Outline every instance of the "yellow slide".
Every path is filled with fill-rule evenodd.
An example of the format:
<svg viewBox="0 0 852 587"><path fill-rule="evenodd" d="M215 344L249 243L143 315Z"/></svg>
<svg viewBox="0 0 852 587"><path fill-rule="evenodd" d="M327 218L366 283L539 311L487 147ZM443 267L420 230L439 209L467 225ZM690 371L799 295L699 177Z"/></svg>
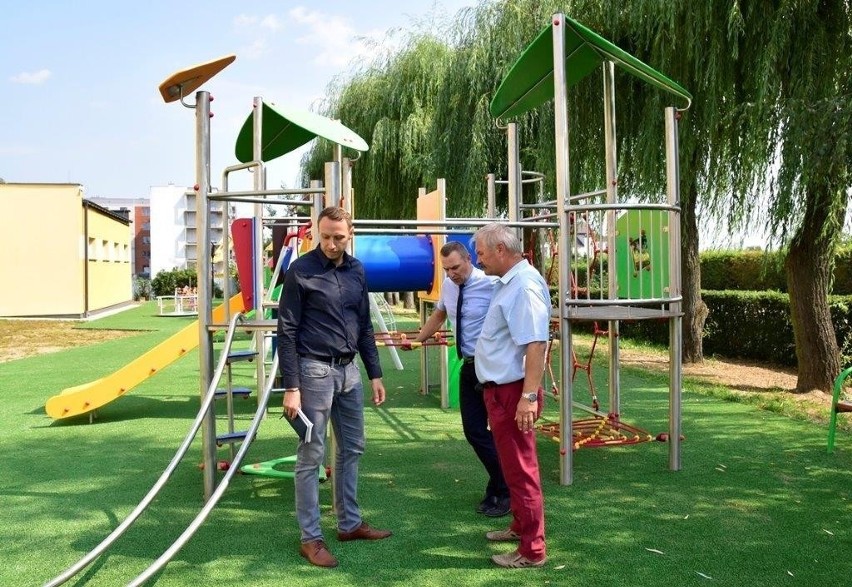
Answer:
<svg viewBox="0 0 852 587"><path fill-rule="evenodd" d="M195 321L125 366L107 376L88 383L68 388L48 400L45 406L46 413L53 419L63 419L87 413L97 409L122 396L143 381L181 357L199 344L198 321ZM242 295L238 293L229 300L230 314L244 310ZM212 317L213 322L224 322L226 314L224 303L213 310Z"/></svg>

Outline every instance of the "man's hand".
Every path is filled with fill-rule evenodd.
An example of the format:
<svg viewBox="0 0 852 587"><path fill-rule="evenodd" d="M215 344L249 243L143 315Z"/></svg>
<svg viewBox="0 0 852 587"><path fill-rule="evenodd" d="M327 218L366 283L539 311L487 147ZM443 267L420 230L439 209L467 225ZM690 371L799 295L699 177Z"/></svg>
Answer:
<svg viewBox="0 0 852 587"><path fill-rule="evenodd" d="M294 388L285 390L283 401L283 408L286 415L291 420L296 417L297 413L301 406L300 392L298 388Z"/></svg>
<svg viewBox="0 0 852 587"><path fill-rule="evenodd" d="M527 433L534 431L535 423L541 412L540 408L542 392L538 390L538 401L534 402L530 402L526 397L526 391L517 404L515 420L520 431Z"/></svg>
<svg viewBox="0 0 852 587"><path fill-rule="evenodd" d="M386 394L384 386L381 378L371 379L372 396L373 402L376 406L381 405L385 400Z"/></svg>
<svg viewBox="0 0 852 587"><path fill-rule="evenodd" d="M403 350L408 351L412 350L414 345L413 341L408 340L406 335L403 332L400 337L398 346ZM416 343L416 339L414 342Z"/></svg>

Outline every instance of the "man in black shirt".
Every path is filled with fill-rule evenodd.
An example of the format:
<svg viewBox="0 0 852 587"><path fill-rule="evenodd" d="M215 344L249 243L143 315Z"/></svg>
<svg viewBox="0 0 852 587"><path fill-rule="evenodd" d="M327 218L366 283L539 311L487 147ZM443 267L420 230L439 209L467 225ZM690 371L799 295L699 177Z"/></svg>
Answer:
<svg viewBox="0 0 852 587"><path fill-rule="evenodd" d="M371 322L365 272L361 262L347 253L346 248L353 235L351 216L342 208L330 207L320 212L314 234L320 243L316 248L295 261L287 271L280 299L277 335L279 363L285 392L283 405L287 418L294 418L300 408L314 426L312 440L299 444L295 469L295 495L296 513L301 532L300 554L317 567L336 567L338 562L325 545L320 524L318 468L323 465L327 424L331 422L337 443L334 468L335 510L338 521L338 540L343 541L360 539L375 540L390 537L391 531L374 529L362 521L357 499L358 464L365 445L363 410L363 389L359 368L353 360L356 354L360 355L371 383L372 397L375 406L386 400L381 368Z"/></svg>

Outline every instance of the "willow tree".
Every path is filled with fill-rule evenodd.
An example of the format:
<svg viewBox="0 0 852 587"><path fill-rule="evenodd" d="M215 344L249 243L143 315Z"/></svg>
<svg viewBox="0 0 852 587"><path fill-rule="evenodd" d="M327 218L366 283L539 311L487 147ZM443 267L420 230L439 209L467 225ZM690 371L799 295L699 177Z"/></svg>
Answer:
<svg viewBox="0 0 852 587"><path fill-rule="evenodd" d="M754 79L763 99L756 104L754 116L764 123L757 128L767 139L766 155L778 170L770 184L770 226L773 236L790 245L785 264L798 363L797 391L816 389L829 391L840 368L840 356L829 311L828 302L836 248L841 237L852 184L852 57L852 6L848 0L797 1L789 0L770 2L749 1L745 18L755 26L751 31L754 43L762 48Z"/></svg>
<svg viewBox="0 0 852 587"><path fill-rule="evenodd" d="M367 135L381 124L407 124L409 114L417 123L416 143L380 144L398 150L396 155L373 153L389 164L381 171L391 195L402 174L401 162L419 160L427 177L442 175L450 181L450 209L458 212L482 210L484 173L505 168L505 140L486 111L494 90L520 52L556 11L563 10L686 87L696 99L682 119L680 136L684 302L684 360L699 361L703 358L701 340L706 309L700 296L699 236L710 218L721 218L737 229L766 222L778 246L789 246L787 269L799 368L799 389L828 389L840 359L827 307L828 281L848 199L850 152L850 9L848 0L715 0L708 2L628 0L616 6L597 0L507 0L483 3L458 15L446 45L439 43L441 59L428 64L439 84L426 84L416 97L406 84L395 84L402 97L385 93L411 62L424 66L430 47L390 59L385 69L352 79L353 90L364 83L382 83L378 94L395 105L387 116L386 106L374 103L373 119L361 106L366 128L346 117L346 122ZM627 75L616 76L619 183L622 193L637 195L658 192L665 182L662 162L662 111L667 97ZM591 76L570 93L572 189L578 191L601 187L603 162L600 81ZM541 171L553 177L553 113L550 104L520 119L521 167ZM756 201L769 201L768 211L755 208ZM374 75L391 79L373 81Z"/></svg>
<svg viewBox="0 0 852 587"><path fill-rule="evenodd" d="M691 109L682 115L680 136L682 230L685 327L684 360L699 361L703 358L701 339L707 310L700 296L699 238L709 220L722 220L739 230L767 224L776 245L789 246L786 265L799 367L798 390L828 389L839 368L839 353L828 310L829 280L847 206L850 181L850 70L850 2L788 0L688 2L627 1L616 7L598 0L573 0L564 9L589 26L685 86L696 97ZM662 112L667 96L623 74L616 82L620 189L631 195L661 190ZM473 56L482 73L502 73L515 59L519 35L531 40L530 23L536 31L560 5L547 2L512 0L479 7L469 19L472 40L460 45ZM572 91L570 104L572 181L580 191L600 186L602 153L596 129L600 129L600 83L583 83ZM549 172L552 159L552 112L546 108L522 121L522 134L530 143L521 156L525 167ZM489 83L471 80L475 99ZM458 125L444 124L445 135L455 138ZM754 202L769 201L769 210L760 210ZM507 48L515 55L506 60Z"/></svg>
<svg viewBox="0 0 852 587"><path fill-rule="evenodd" d="M436 177L431 138L435 101L444 80L444 71L449 60L450 49L444 42L428 34L415 34L398 52L383 55L381 59L360 68L343 81L331 86L325 113L342 121L366 140L371 149L357 160L353 181L359 216L378 219L411 218L416 217L416 197L419 186L434 185ZM309 177L322 177L322 163L330 159L331 147L319 141L303 160L303 173Z"/></svg>

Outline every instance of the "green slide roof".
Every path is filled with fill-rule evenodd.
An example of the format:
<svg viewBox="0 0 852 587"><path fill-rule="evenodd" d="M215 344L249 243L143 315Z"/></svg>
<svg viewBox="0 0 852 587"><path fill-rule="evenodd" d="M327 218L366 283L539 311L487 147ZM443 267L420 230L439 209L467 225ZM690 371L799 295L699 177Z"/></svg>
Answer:
<svg viewBox="0 0 852 587"><path fill-rule="evenodd" d="M319 136L335 143L359 151L367 151L369 147L359 135L338 121L311 112L263 102L262 119L262 161L267 162L290 152ZM243 163L253 160L253 113L250 113L243 125L238 135L235 148L235 153L238 160Z"/></svg>
<svg viewBox="0 0 852 587"><path fill-rule="evenodd" d="M553 65L553 42L552 25L548 25L524 51L501 83L490 104L490 114L496 118L509 119L520 115L554 98ZM599 66L605 60L612 61L631 74L669 93L686 102L688 108L693 96L680 85L571 18L563 15L559 15L553 18L563 18L565 23L565 57L568 88L576 84Z"/></svg>

